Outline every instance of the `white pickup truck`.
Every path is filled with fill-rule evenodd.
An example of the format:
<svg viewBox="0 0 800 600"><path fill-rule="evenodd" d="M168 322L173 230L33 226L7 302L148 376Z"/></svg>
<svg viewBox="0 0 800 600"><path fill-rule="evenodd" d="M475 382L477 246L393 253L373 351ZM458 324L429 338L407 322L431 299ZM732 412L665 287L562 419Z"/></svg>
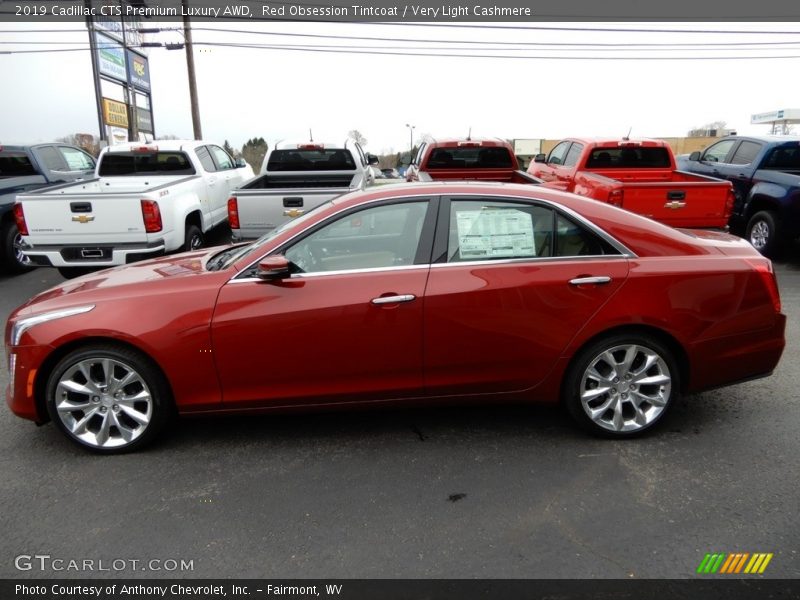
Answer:
<svg viewBox="0 0 800 600"><path fill-rule="evenodd" d="M250 239L255 238L341 194L362 189L375 182L370 166L378 163L377 157L366 154L358 143L349 140L343 144L312 142L279 142L266 156L259 176L234 191L228 202L228 217L234 239Z"/></svg>
<svg viewBox="0 0 800 600"><path fill-rule="evenodd" d="M64 277L73 277L91 270L129 263L177 250L190 250L202 246L205 232L226 220L228 199L231 191L253 176L253 170L241 160L234 160L220 146L204 141L160 140L149 144L131 143L107 147L100 154L94 178L17 196L16 222L26 246L24 251L34 265L57 267Z"/></svg>

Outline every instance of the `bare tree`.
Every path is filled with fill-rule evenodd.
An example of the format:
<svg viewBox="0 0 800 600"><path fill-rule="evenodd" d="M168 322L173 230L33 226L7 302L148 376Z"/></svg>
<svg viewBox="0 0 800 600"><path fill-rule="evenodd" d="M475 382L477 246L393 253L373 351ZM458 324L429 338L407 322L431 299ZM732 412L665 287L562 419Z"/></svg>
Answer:
<svg viewBox="0 0 800 600"><path fill-rule="evenodd" d="M367 145L367 140L359 131L354 129L348 133L348 137L363 147Z"/></svg>
<svg viewBox="0 0 800 600"><path fill-rule="evenodd" d="M725 129L727 122L725 121L718 120L689 130L687 134L688 137L700 137L707 136L709 131L720 131Z"/></svg>
<svg viewBox="0 0 800 600"><path fill-rule="evenodd" d="M83 149L94 156L98 156L100 150L99 139L91 134L79 133L75 133L59 138L55 141L79 147Z"/></svg>

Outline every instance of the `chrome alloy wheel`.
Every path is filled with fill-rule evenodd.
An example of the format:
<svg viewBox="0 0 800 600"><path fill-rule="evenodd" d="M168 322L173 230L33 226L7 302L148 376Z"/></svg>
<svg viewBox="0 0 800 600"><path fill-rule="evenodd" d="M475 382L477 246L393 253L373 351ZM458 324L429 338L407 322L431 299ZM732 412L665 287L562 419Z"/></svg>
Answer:
<svg viewBox="0 0 800 600"><path fill-rule="evenodd" d="M18 231L13 239L13 243L14 257L17 263L22 267L26 267L31 266L31 259L24 253L24 249L28 247L23 240L21 235Z"/></svg>
<svg viewBox="0 0 800 600"><path fill-rule="evenodd" d="M124 362L108 358L88 358L80 361L67 368L58 380L55 389L55 406L58 416L68 432L77 439L91 447L103 449L123 447L133 442L147 430L153 415L153 400L151 392L142 376L133 368Z"/></svg>
<svg viewBox="0 0 800 600"><path fill-rule="evenodd" d="M627 344L612 347L600 353L590 361L580 380L580 399L583 410L594 423L604 429L613 432L634 432L644 428L657 419L666 407L671 397L672 379L666 360L655 351L642 345Z"/></svg>
<svg viewBox="0 0 800 600"><path fill-rule="evenodd" d="M192 251L196 250L202 247L203 241L202 235L196 234L191 237L189 245Z"/></svg>
<svg viewBox="0 0 800 600"><path fill-rule="evenodd" d="M762 220L760 220L754 223L750 233L750 242L753 247L760 251L766 247L769 241L770 235L770 229L769 224Z"/></svg>

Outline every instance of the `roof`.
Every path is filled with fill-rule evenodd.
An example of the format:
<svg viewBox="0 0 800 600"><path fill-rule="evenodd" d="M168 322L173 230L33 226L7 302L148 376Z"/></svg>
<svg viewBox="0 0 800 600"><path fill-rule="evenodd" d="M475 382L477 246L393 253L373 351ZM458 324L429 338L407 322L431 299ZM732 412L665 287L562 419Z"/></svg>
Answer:
<svg viewBox="0 0 800 600"><path fill-rule="evenodd" d="M738 140L748 140L771 144L787 142L800 142L800 136L776 135L732 135L719 138L719 140L731 139Z"/></svg>

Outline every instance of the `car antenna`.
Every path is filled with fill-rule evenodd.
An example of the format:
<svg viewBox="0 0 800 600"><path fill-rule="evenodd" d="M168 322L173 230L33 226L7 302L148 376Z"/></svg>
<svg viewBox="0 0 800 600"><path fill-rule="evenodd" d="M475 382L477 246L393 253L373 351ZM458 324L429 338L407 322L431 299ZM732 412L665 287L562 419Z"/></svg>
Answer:
<svg viewBox="0 0 800 600"><path fill-rule="evenodd" d="M629 141L631 132L632 132L632 126L631 126L628 131L627 135L622 138L625 141Z"/></svg>
<svg viewBox="0 0 800 600"><path fill-rule="evenodd" d="M471 125L469 128L467 137L467 141L471 141Z"/></svg>
<svg viewBox="0 0 800 600"><path fill-rule="evenodd" d="M313 142L313 135L312 130L313 129L309 128L309 141L312 142Z"/></svg>

